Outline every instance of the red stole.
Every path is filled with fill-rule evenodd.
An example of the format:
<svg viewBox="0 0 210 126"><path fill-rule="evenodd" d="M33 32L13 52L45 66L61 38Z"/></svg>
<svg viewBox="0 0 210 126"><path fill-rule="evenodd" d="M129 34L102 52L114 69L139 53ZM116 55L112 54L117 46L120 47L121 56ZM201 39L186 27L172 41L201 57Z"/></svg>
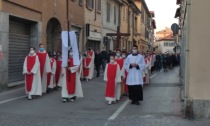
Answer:
<svg viewBox="0 0 210 126"><path fill-rule="evenodd" d="M76 73L77 72L73 73L69 70L67 68L66 74L66 78L67 86L68 94L75 94L76 82ZM73 62L73 58L70 58L68 61L68 67L73 67L74 66Z"/></svg>
<svg viewBox="0 0 210 126"><path fill-rule="evenodd" d="M84 65L83 69L83 73L86 78L89 74L89 68L84 68L87 67L88 67L91 61L91 58L84 58L83 61L83 67Z"/></svg>
<svg viewBox="0 0 210 126"><path fill-rule="evenodd" d="M56 83L57 85L60 77L61 72L61 68L62 60L56 60L56 72L55 77Z"/></svg>
<svg viewBox="0 0 210 126"><path fill-rule="evenodd" d="M34 66L36 61L36 56L27 56L27 71L30 73ZM33 74L29 75L26 74L26 89L29 93L31 91L32 87L33 80L34 76Z"/></svg>
<svg viewBox="0 0 210 126"><path fill-rule="evenodd" d="M148 61L146 60L148 59L145 59L145 63L146 65Z"/></svg>
<svg viewBox="0 0 210 126"><path fill-rule="evenodd" d="M111 98L115 97L115 84L116 86L115 82L116 84L115 79L116 81L117 64L108 64L107 73L107 81L106 92L105 96L108 97L113 97Z"/></svg>
<svg viewBox="0 0 210 126"><path fill-rule="evenodd" d="M89 53L92 58L93 55L93 51L89 51L88 53Z"/></svg>
<svg viewBox="0 0 210 126"><path fill-rule="evenodd" d="M120 68L120 70L122 70L124 63L124 59L122 58L120 59L116 59L114 60L118 63L116 64L119 64Z"/></svg>
<svg viewBox="0 0 210 126"><path fill-rule="evenodd" d="M51 78L51 73L48 73L47 76L47 84L49 87ZM53 64L55 61L55 59L53 57L50 62L51 68L52 70Z"/></svg>
<svg viewBox="0 0 210 126"><path fill-rule="evenodd" d="M40 69L41 79L42 79L45 65L47 53L45 52L46 53L41 53L37 52L37 55L39 59L40 65Z"/></svg>

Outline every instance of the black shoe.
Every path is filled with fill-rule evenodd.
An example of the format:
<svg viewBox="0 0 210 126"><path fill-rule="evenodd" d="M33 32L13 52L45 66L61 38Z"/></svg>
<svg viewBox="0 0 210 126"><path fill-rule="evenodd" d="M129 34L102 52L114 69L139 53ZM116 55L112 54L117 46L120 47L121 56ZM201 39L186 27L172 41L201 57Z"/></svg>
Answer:
<svg viewBox="0 0 210 126"><path fill-rule="evenodd" d="M133 101L132 100L131 104L135 104L137 102Z"/></svg>
<svg viewBox="0 0 210 126"><path fill-rule="evenodd" d="M140 105L140 102L139 101L134 104L139 105Z"/></svg>

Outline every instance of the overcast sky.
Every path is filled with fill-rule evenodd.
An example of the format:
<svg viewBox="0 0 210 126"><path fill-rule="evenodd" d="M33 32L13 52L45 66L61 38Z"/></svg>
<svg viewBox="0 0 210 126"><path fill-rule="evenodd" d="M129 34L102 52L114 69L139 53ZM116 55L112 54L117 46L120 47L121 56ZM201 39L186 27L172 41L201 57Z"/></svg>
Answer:
<svg viewBox="0 0 210 126"><path fill-rule="evenodd" d="M178 20L174 18L176 10L179 7L176 4L176 0L145 0L149 9L149 11L155 11L155 18L157 27L156 32L161 30L165 28L165 27L169 27L170 29L171 25L171 24L179 22L178 21Z"/></svg>

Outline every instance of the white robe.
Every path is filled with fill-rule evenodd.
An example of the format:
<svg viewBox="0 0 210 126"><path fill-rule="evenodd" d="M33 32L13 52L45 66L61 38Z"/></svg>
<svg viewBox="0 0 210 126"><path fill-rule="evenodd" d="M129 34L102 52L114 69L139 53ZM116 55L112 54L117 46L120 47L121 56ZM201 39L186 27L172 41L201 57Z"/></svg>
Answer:
<svg viewBox="0 0 210 126"><path fill-rule="evenodd" d="M126 58L125 63L125 68L128 72L128 74L126 82L127 85L143 85L143 80L142 73L146 66L145 63L143 56L139 54L136 56L134 56L131 54ZM132 63L138 64L137 65L141 68L138 70L135 68L131 68L131 69L129 68Z"/></svg>
<svg viewBox="0 0 210 126"><path fill-rule="evenodd" d="M92 58L89 66L90 70L89 68L89 77L88 75L87 79L92 79L94 76L94 65L95 67L94 63L95 55L94 50L92 55L91 59ZM87 52L86 53L87 55Z"/></svg>
<svg viewBox="0 0 210 126"><path fill-rule="evenodd" d="M108 101L113 101L120 100L121 92L121 72L120 67L115 61L115 64L117 64L117 68L115 82L115 97L114 98L112 97L105 97L105 100ZM107 63L105 70L104 77L104 81L106 81L107 83L108 79L107 75L108 73L107 74L108 69L108 65Z"/></svg>
<svg viewBox="0 0 210 126"><path fill-rule="evenodd" d="M41 81L42 85L42 93L46 93L47 89L47 74L51 72L50 61L50 59L47 53L46 58L46 59L44 67L43 76Z"/></svg>
<svg viewBox="0 0 210 126"><path fill-rule="evenodd" d="M40 69L40 65L39 60L37 55L36 57L36 61L34 65L34 66L31 71L34 75L33 81L32 83L32 87L30 92L27 91L25 87L26 94L33 95L37 95L41 96L42 94L42 87L41 80ZM28 73L27 66L27 58L26 56L24 63L23 70L23 74L27 74ZM36 55L35 53L34 55ZM26 82L25 83L26 85Z"/></svg>
<svg viewBox="0 0 210 126"><path fill-rule="evenodd" d="M48 88L54 89L52 88L56 87L55 77L56 69L56 60L54 60L51 71L50 86L49 84Z"/></svg>
<svg viewBox="0 0 210 126"><path fill-rule="evenodd" d="M76 81L75 94L68 94L68 92L66 82L66 69L68 68L62 68L62 86L61 97L64 98L72 98L76 96L77 97L84 97L83 95L82 84L81 86L80 75L80 71L78 71L80 66L78 66L80 65L76 66L69 68L72 70L69 70L73 73L77 72L76 73Z"/></svg>

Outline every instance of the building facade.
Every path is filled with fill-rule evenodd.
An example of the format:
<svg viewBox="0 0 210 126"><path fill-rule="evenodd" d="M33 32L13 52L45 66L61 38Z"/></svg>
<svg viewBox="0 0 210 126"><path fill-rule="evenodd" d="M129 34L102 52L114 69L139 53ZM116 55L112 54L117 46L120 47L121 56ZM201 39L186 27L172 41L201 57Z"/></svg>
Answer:
<svg viewBox="0 0 210 126"><path fill-rule="evenodd" d="M140 20L141 18L140 23L140 40L138 46L139 44L139 51L142 52L147 52L145 51L149 50L149 48L151 45L151 41L152 41L150 37L151 37L151 15L149 10L144 0L140 1L139 0L135 0L135 2L138 8L140 9L141 13L140 18L141 16Z"/></svg>
<svg viewBox="0 0 210 126"><path fill-rule="evenodd" d="M61 49L61 33L63 30L67 30L68 22L70 20L69 26L73 31L73 26L79 27L81 31L78 32L82 35L82 31L84 24L84 15L84 10L82 4L77 1L68 1L68 5L67 1L38 0L34 1L22 0L0 0L0 37L0 50L2 58L0 60L0 86L3 88L23 83L24 77L22 74L22 69L25 56L29 53L29 47L33 47L38 48L39 43L43 43L45 46L47 51L56 51ZM68 12L70 16L67 16L67 5L69 9ZM79 44L83 43L81 38L80 42ZM81 14L80 18L76 17ZM67 17L69 17L68 21Z"/></svg>
<svg viewBox="0 0 210 126"><path fill-rule="evenodd" d="M175 17L179 20L180 31L177 38L181 46L181 78L184 85L184 92L183 98L185 105L185 115L189 117L193 117L198 118L196 117L210 118L210 91L209 93L210 86L209 81L210 83L210 77L209 79L210 74L209 70L210 58L208 55L210 43L209 42L210 37L209 34L209 28L208 26L210 21L210 17L205 15L209 15L210 7L209 9L210 1L208 0L204 0L200 1L196 0L177 0L177 4L181 6L177 10Z"/></svg>
<svg viewBox="0 0 210 126"><path fill-rule="evenodd" d="M140 19L140 15L141 11L140 10L135 2L136 1L126 0L122 0L123 2L122 6L121 7L121 13L120 20L121 18L120 25L120 32L123 33L130 33L130 36L122 36L121 39L120 47L121 49L125 49L129 51L130 51L132 47L134 44L138 44L137 42L139 41L140 37L140 24L139 26Z"/></svg>
<svg viewBox="0 0 210 126"><path fill-rule="evenodd" d="M156 41L156 45L158 48L157 47L157 52L162 53L176 53L174 52L174 48L176 45L175 40L172 34L170 35L169 35L163 38Z"/></svg>
<svg viewBox="0 0 210 126"><path fill-rule="evenodd" d="M151 45L150 51L155 51L155 45L156 39L155 34L155 30L157 27L156 26L156 22L154 18L155 18L155 12L154 11L150 11L151 17L151 23L150 21L151 28L151 30L150 34L151 32L150 37L151 41L150 45Z"/></svg>
<svg viewBox="0 0 210 126"><path fill-rule="evenodd" d="M106 46L107 50L112 50L116 49L116 37L112 37L105 35L108 33L117 33L117 26L119 26L120 22L120 14L119 16L120 12L120 7L122 3L120 0L102 0L102 16L103 20L102 18L103 26L103 45Z"/></svg>
<svg viewBox="0 0 210 126"><path fill-rule="evenodd" d="M101 5L102 0L84 0L85 4L84 10L85 24L85 30L84 39L85 43L84 44L86 49L91 46L94 51L100 50L103 45L102 42L102 28L103 30L102 21L102 3Z"/></svg>

